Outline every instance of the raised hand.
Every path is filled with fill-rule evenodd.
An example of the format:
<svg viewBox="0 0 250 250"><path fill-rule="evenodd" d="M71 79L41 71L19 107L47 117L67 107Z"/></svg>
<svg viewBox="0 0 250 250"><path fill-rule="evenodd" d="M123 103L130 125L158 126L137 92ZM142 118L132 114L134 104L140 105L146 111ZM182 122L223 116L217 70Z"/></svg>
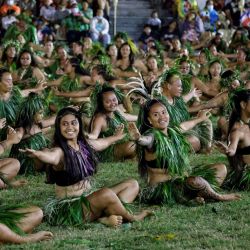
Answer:
<svg viewBox="0 0 250 250"><path fill-rule="evenodd" d="M7 135L7 140L9 141L13 144L15 144L19 143L21 139L19 135L12 127L8 126Z"/></svg>
<svg viewBox="0 0 250 250"><path fill-rule="evenodd" d="M1 118L0 121L0 129L3 129L6 125L6 118Z"/></svg>
<svg viewBox="0 0 250 250"><path fill-rule="evenodd" d="M124 128L124 124L122 124L118 126L115 131L114 136L116 136L118 140L120 140L124 138L125 137Z"/></svg>
<svg viewBox="0 0 250 250"><path fill-rule="evenodd" d="M141 135L137 127L136 128L136 124L134 122L130 122L128 126L129 130L129 134L131 139L137 141L140 137Z"/></svg>
<svg viewBox="0 0 250 250"><path fill-rule="evenodd" d="M196 88L195 88L191 90L193 97L198 99L198 98L202 96L202 91Z"/></svg>
<svg viewBox="0 0 250 250"><path fill-rule="evenodd" d="M212 110L210 109L205 109L207 110L202 110L198 112L197 117L198 118L199 118L203 121L208 120L211 115L210 111Z"/></svg>

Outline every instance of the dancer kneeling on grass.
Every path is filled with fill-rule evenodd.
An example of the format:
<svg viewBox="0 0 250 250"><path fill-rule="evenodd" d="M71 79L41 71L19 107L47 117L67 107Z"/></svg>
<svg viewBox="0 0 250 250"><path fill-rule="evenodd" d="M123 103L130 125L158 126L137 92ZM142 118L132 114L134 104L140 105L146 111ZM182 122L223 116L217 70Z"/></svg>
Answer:
<svg viewBox="0 0 250 250"><path fill-rule="evenodd" d="M236 91L232 99L233 109L229 121L228 145L222 144L224 143L218 142L216 144L223 153L227 154L230 165L229 168L229 173L225 181L225 187L230 188L235 188L241 190L250 190L250 90L240 90Z"/></svg>
<svg viewBox="0 0 250 250"><path fill-rule="evenodd" d="M141 198L142 202L154 204L170 204L175 202L186 203L192 199L200 203L204 203L205 198L221 201L235 200L240 198L238 194L219 194L213 190L209 182L213 180L214 184L221 185L227 173L226 168L224 164L216 164L206 167L194 168L192 172L189 164L188 153L190 150L190 146L178 128L172 128L168 127L169 121L169 116L166 108L162 102L155 99L146 102L145 106L139 115L139 121L141 121L140 134L135 125L130 125L131 136L136 139L141 148L139 163L139 169L142 176L147 176L148 183L148 187L142 191Z"/></svg>
<svg viewBox="0 0 250 250"><path fill-rule="evenodd" d="M6 205L0 204L0 243L12 243L19 244L23 243L34 242L51 239L54 235L50 232L46 231L40 231L36 233L31 234L32 230L41 223L43 218L43 214L42 210L38 207L33 206L31 207L22 207L18 205Z"/></svg>
<svg viewBox="0 0 250 250"><path fill-rule="evenodd" d="M55 183L55 189L56 195L59 200L49 202L45 208L45 213L50 224L55 225L77 225L81 224L85 221L92 221L97 220L104 224L112 226L118 226L124 221L132 221L141 220L152 213L148 211L144 211L137 215L130 214L124 207L122 202L128 203L133 201L137 195L139 190L137 182L130 180L119 184L111 188L103 188L86 196L84 194L89 188L89 177L95 173L96 169L96 162L91 146L96 150L102 150L118 140L123 139L123 129L119 131L114 135L109 137L95 140L86 140L82 132L82 124L80 116L74 108L64 108L58 112L55 124L55 132L54 139L55 147L49 150L37 151L30 149L22 150L22 152L26 152L29 156L37 158L46 163L51 164L51 181Z"/></svg>

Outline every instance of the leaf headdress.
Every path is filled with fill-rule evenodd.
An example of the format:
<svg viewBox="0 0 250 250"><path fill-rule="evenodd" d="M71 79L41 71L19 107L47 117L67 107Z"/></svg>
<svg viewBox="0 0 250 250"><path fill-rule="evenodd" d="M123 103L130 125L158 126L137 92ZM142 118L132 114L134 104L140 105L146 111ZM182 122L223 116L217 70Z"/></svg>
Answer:
<svg viewBox="0 0 250 250"><path fill-rule="evenodd" d="M39 111L44 109L44 101L38 94L34 93L30 93L29 96L24 99L20 106L19 113L17 118L16 127L22 127L25 129L27 128L30 129L34 122L34 115Z"/></svg>
<svg viewBox="0 0 250 250"><path fill-rule="evenodd" d="M20 51L22 47L21 43L17 40L7 40L7 41L3 43L3 46L4 50L10 47L14 47L16 49L17 53L17 55Z"/></svg>
<svg viewBox="0 0 250 250"><path fill-rule="evenodd" d="M240 80L239 81L241 84L240 77L240 71L236 70L235 71L229 70L227 70L222 73L220 83L221 87L229 88L230 90L231 83L236 80Z"/></svg>

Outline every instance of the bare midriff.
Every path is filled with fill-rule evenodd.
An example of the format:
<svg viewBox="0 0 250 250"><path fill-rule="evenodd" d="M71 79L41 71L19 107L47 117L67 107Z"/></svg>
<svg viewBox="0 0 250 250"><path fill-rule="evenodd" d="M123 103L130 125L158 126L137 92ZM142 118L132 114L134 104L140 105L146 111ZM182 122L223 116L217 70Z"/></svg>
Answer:
<svg viewBox="0 0 250 250"><path fill-rule="evenodd" d="M250 155L243 155L243 159L244 163L248 165L249 167L250 163Z"/></svg>
<svg viewBox="0 0 250 250"><path fill-rule="evenodd" d="M75 184L68 186L61 186L55 185L55 193L57 198L73 197L80 196L85 192L89 191L91 187L90 182L89 180L83 180Z"/></svg>
<svg viewBox="0 0 250 250"><path fill-rule="evenodd" d="M171 176L168 174L167 170L164 169L154 168L147 167L148 173L148 183L151 187L151 185L156 185L156 184L170 180L171 180Z"/></svg>

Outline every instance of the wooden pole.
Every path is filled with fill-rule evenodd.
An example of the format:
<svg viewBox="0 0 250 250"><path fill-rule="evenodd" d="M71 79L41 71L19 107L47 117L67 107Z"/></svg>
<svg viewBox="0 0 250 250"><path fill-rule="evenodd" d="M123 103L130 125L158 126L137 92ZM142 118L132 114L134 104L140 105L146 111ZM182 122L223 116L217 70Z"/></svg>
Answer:
<svg viewBox="0 0 250 250"><path fill-rule="evenodd" d="M117 23L117 11L118 1L120 0L113 0L114 10L114 37L116 35Z"/></svg>

